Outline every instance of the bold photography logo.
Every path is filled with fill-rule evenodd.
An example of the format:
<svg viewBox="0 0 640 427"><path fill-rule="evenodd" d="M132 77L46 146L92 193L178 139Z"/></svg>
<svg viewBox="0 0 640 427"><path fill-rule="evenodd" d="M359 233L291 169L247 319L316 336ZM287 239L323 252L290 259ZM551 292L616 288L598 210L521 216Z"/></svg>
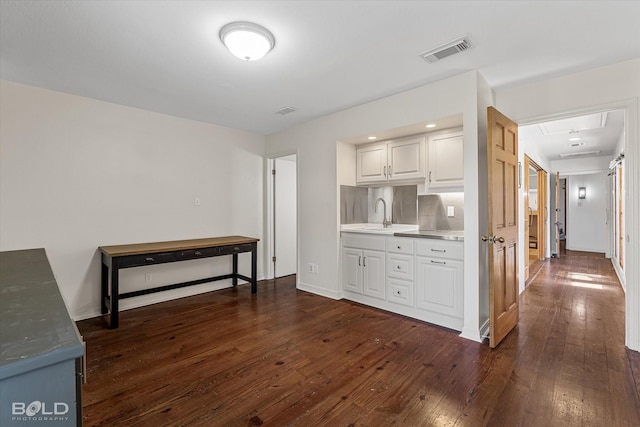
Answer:
<svg viewBox="0 0 640 427"><path fill-rule="evenodd" d="M30 421L36 419L46 421L64 421L69 419L65 415L69 413L69 404L62 402L45 403L37 400L27 404L24 402L12 402L12 421Z"/></svg>

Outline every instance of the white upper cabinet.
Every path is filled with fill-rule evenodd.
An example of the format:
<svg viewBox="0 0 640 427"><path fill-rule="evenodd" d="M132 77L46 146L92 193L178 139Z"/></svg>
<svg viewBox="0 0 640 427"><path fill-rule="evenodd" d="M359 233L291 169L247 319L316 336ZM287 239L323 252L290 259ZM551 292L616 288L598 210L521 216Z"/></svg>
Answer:
<svg viewBox="0 0 640 427"><path fill-rule="evenodd" d="M425 144L425 137L421 135L402 139L361 146L356 149L357 161L357 184L367 184L393 182L416 181L424 179L426 175Z"/></svg>
<svg viewBox="0 0 640 427"><path fill-rule="evenodd" d="M463 146L463 132L461 130L452 132L446 132L430 135L428 143L429 149L428 160L429 168L427 179L427 185L430 189L463 187L464 181Z"/></svg>
<svg viewBox="0 0 640 427"><path fill-rule="evenodd" d="M364 146L356 148L357 162L356 168L357 170L357 184L366 183L383 182L387 180L386 176L387 162L387 144L385 143Z"/></svg>

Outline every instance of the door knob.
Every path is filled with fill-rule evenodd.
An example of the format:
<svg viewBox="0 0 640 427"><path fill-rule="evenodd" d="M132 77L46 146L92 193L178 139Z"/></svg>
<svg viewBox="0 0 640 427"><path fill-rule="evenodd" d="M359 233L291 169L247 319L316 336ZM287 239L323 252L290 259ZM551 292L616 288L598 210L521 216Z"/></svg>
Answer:
<svg viewBox="0 0 640 427"><path fill-rule="evenodd" d="M496 242L500 243L504 243L505 241L506 240L502 237L492 236L486 236L484 235L480 237L483 242L496 243Z"/></svg>

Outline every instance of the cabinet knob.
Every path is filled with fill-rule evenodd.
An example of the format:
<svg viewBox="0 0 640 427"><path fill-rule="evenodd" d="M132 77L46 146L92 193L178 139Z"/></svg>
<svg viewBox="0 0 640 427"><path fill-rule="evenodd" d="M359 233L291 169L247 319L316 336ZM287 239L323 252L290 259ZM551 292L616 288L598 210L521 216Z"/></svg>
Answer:
<svg viewBox="0 0 640 427"><path fill-rule="evenodd" d="M397 248L398 249L400 250L401 248L402 247L398 245Z"/></svg>
<svg viewBox="0 0 640 427"><path fill-rule="evenodd" d="M400 270L401 268L400 264L399 266L398 264L397 269Z"/></svg>

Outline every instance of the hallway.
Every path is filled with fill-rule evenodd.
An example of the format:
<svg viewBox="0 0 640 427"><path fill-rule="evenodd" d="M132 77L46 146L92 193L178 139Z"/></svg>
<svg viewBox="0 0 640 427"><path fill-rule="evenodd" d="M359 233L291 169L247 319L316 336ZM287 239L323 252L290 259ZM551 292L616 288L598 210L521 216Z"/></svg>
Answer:
<svg viewBox="0 0 640 427"><path fill-rule="evenodd" d="M624 348L624 295L610 261L601 254L568 251L564 257L544 261L540 269L530 280L520 299L520 320L517 330L502 344L519 347L516 366L527 366L513 386L512 397L521 401L522 418L530 419L532 425L554 425L574 424L581 419L583 425L638 425L638 418L640 389L637 376L634 384L631 363L638 367L638 355Z"/></svg>

